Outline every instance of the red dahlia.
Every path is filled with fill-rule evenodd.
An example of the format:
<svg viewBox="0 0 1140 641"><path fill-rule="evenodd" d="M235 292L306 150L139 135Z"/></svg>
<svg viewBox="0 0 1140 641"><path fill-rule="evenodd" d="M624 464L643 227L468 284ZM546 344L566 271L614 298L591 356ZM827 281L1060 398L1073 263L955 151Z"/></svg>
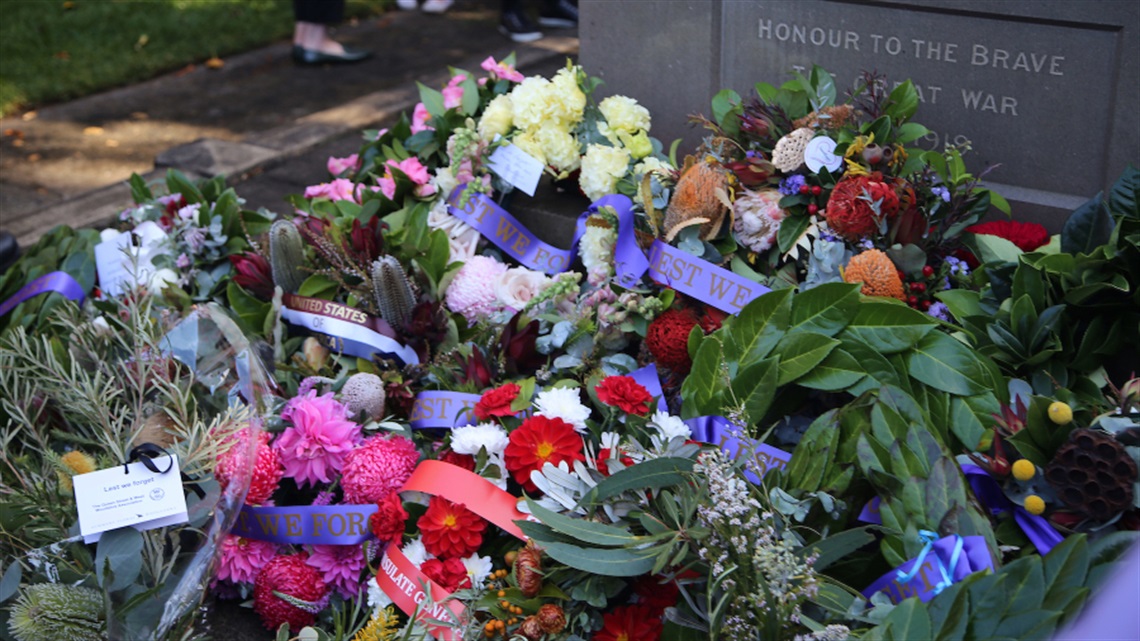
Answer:
<svg viewBox="0 0 1140 641"><path fill-rule="evenodd" d="M630 376L610 376L602 380L595 390L600 401L608 405L620 408L624 412L641 416L647 415L653 398L649 391Z"/></svg>
<svg viewBox="0 0 1140 641"><path fill-rule="evenodd" d="M536 415L529 418L510 434L509 443L504 451L505 465L517 482L527 491L533 494L539 491L536 485L529 479L533 470L540 470L547 461L556 466L561 462L584 461L582 437L575 432L572 425L558 418L552 418Z"/></svg>
<svg viewBox="0 0 1140 641"><path fill-rule="evenodd" d="M892 219L897 215L900 205L900 198L891 184L883 181L880 174L876 173L871 175L848 175L837 183L826 206L825 218L832 231L850 241L857 241L879 231L879 221Z"/></svg>
<svg viewBox="0 0 1140 641"><path fill-rule="evenodd" d="M1045 227L1036 223L1001 220L977 224L967 227L965 231L976 234L997 236L1008 240L1025 252L1030 252L1049 243L1050 237Z"/></svg>
<svg viewBox="0 0 1140 641"><path fill-rule="evenodd" d="M314 624L316 613L324 609L329 591L319 571L307 564L308 554L303 552L295 555L278 555L265 566L255 580L254 593L254 608L267 629L273 631L278 629L282 623L287 623L293 631ZM273 593L278 592L311 605L301 608Z"/></svg>
<svg viewBox="0 0 1140 641"><path fill-rule="evenodd" d="M692 365L687 346L689 333L698 322L694 315L686 310L672 308L659 315L649 324L646 336L646 345L658 363L681 374L687 373Z"/></svg>
<svg viewBox="0 0 1140 641"><path fill-rule="evenodd" d="M405 527L405 523L409 515L405 510L398 494L393 492L385 497L378 505L378 510L369 517L370 529L381 543L391 543L399 546Z"/></svg>
<svg viewBox="0 0 1140 641"><path fill-rule="evenodd" d="M430 559L422 563L421 572L448 592L471 587L470 577L467 573L466 568L461 560L457 558L450 558L446 560Z"/></svg>
<svg viewBox="0 0 1140 641"><path fill-rule="evenodd" d="M461 504L457 504L435 495L431 500L427 511L417 521L425 548L430 553L441 558L466 557L479 549L487 522Z"/></svg>
<svg viewBox="0 0 1140 641"><path fill-rule="evenodd" d="M512 383L507 383L500 387L485 392L478 403L474 406L474 411L478 420L485 421L496 416L511 416L516 413L511 409L511 404L517 397L520 391L519 385Z"/></svg>
<svg viewBox="0 0 1140 641"><path fill-rule="evenodd" d="M610 612L603 615L603 625L602 629L594 633L593 641L658 641L662 631L662 624L661 620L650 607L642 605L630 605L617 608Z"/></svg>

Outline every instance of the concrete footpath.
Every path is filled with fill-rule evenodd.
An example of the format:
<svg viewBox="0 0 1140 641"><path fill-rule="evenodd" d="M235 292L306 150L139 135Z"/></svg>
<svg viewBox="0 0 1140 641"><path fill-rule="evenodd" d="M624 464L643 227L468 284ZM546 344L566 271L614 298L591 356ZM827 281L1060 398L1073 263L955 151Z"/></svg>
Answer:
<svg viewBox="0 0 1140 641"><path fill-rule="evenodd" d="M346 45L373 50L376 56L360 64L343 66L299 67L292 64L289 41L226 59L224 67L214 71L198 65L135 85L0 120L0 228L13 233L24 249L55 225L92 226L107 224L132 201L125 182L133 172L158 181L171 166L197 178L223 174L251 209L263 207L280 212L285 208L284 197L329 178L324 164L328 156L352 154L361 145L360 130L382 126L418 102L417 81L438 89L450 78L449 66L480 73L479 63L489 55L499 60L514 51L523 74L551 74L577 53L576 30L550 30L542 40L527 44L513 43L496 32L499 0L460 0L444 15L396 11L340 27L335 36Z"/></svg>

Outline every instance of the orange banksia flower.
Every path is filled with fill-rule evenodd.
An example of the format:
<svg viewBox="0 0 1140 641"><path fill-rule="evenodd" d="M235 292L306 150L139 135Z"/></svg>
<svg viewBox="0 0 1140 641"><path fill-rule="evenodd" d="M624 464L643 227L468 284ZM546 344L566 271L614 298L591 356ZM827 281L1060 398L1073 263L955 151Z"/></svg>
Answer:
<svg viewBox="0 0 1140 641"><path fill-rule="evenodd" d="M885 253L877 249L872 249L863 252L853 257L846 268L843 275L845 282L852 283L862 282L861 294L871 296L881 296L905 300L905 296L902 281L894 264Z"/></svg>

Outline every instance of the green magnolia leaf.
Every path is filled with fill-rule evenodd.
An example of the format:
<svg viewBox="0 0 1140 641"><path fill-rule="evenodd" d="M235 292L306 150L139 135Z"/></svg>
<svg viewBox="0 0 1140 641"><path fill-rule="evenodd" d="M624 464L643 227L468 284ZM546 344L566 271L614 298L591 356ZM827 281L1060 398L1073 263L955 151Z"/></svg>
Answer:
<svg viewBox="0 0 1140 641"><path fill-rule="evenodd" d="M631 534L624 529L613 526L580 519L571 518L544 508L527 497L527 504L531 513L541 521L556 531L572 537L582 542L597 545L612 547L628 547L642 542L645 538Z"/></svg>
<svg viewBox="0 0 1140 641"><path fill-rule="evenodd" d="M785 253L789 251L801 237L803 233L809 226L811 221L809 214L791 214L782 221L777 234L777 247L781 253Z"/></svg>
<svg viewBox="0 0 1140 641"><path fill-rule="evenodd" d="M961 480L962 473L956 463L948 457L943 457L934 462L929 475L925 483L925 503L926 513L932 524L941 522L944 517L955 507L963 505L965 498L964 490Z"/></svg>
<svg viewBox="0 0 1140 641"><path fill-rule="evenodd" d="M905 144L911 142L929 134L931 132L926 127L918 123L908 122L896 128L896 141L901 144Z"/></svg>
<svg viewBox="0 0 1140 641"><path fill-rule="evenodd" d="M206 201L205 197L199 189L181 172L175 169L169 169L166 176L166 181L168 190L170 194L180 193L184 197L188 204L203 203Z"/></svg>
<svg viewBox="0 0 1140 641"><path fill-rule="evenodd" d="M853 387L865 378L866 374L861 365L850 353L840 347L831 351L829 355L808 373L795 381L798 385L809 388L826 391L840 391Z"/></svg>
<svg viewBox="0 0 1140 641"><path fill-rule="evenodd" d="M466 79L459 84L463 90L460 109L462 114L468 116L473 116L478 109L480 100L479 95L478 86L469 74Z"/></svg>
<svg viewBox="0 0 1140 641"><path fill-rule="evenodd" d="M133 201L137 204L140 204L154 200L153 193L147 185L145 180L137 173L133 173L128 181L131 191Z"/></svg>
<svg viewBox="0 0 1140 641"><path fill-rule="evenodd" d="M573 568L595 574L606 576L631 577L651 572L657 558L668 546L656 546L639 550L583 548L562 543L547 543L544 547L544 552L556 561Z"/></svg>
<svg viewBox="0 0 1140 641"><path fill-rule="evenodd" d="M1062 228L1061 239L1061 251L1070 254L1091 253L1093 249L1107 241L1108 232L1109 215L1103 199L1103 192L1101 192L1072 212Z"/></svg>
<svg viewBox="0 0 1140 641"><path fill-rule="evenodd" d="M955 437L969 450L977 447L981 439L987 432L986 428L965 398L956 396L950 399L950 428Z"/></svg>
<svg viewBox="0 0 1140 641"><path fill-rule="evenodd" d="M863 302L851 323L844 329L844 333L849 333L882 354L891 354L904 351L914 346L937 325L930 317L905 305L882 302Z"/></svg>
<svg viewBox="0 0 1140 641"><path fill-rule="evenodd" d="M1017 262L1022 252L1015 244L1008 240L994 235L986 234L978 234L973 237L973 242L976 248L979 259L986 264Z"/></svg>
<svg viewBox="0 0 1140 641"><path fill-rule="evenodd" d="M792 296L792 289L782 289L765 294L749 304L735 317L727 334L726 347L729 352L739 359L741 366L765 359L789 326L791 316Z"/></svg>
<svg viewBox="0 0 1140 641"><path fill-rule="evenodd" d="M744 402L746 412L751 422L757 423L765 416L775 397L779 381L779 375L782 370L782 359L776 356L751 365L739 373L732 381L732 388L735 398Z"/></svg>
<svg viewBox="0 0 1140 641"><path fill-rule="evenodd" d="M297 292L300 296L330 300L334 297L339 286L338 283L329 277L322 274L312 274L303 281Z"/></svg>
<svg viewBox="0 0 1140 641"><path fill-rule="evenodd" d="M888 98L884 112L894 120L901 123L910 119L918 109L919 103L918 93L911 80L907 80L893 89ZM884 139L876 136L876 141Z"/></svg>
<svg viewBox="0 0 1140 641"><path fill-rule="evenodd" d="M983 382L988 376L975 353L962 343L947 335L940 332L931 332L924 337L906 357L906 361L911 377L925 384L948 393L965 396L981 393L986 389Z"/></svg>
<svg viewBox="0 0 1140 641"><path fill-rule="evenodd" d="M729 89L722 89L713 98L711 102L713 118L715 122L723 128L726 124L726 118L737 106L741 104L741 96L733 90Z"/></svg>
<svg viewBox="0 0 1140 641"><path fill-rule="evenodd" d="M416 82L417 86L419 90L420 100L424 105L429 114L434 118L442 118L445 112L443 96L441 92L426 86L420 82Z"/></svg>
<svg viewBox="0 0 1140 641"><path fill-rule="evenodd" d="M804 547L801 551L802 555L813 553L817 554L817 560L813 566L817 571L822 570L852 553L875 541L874 532L880 530L879 526L870 525L844 531Z"/></svg>
<svg viewBox="0 0 1140 641"><path fill-rule="evenodd" d="M836 411L832 410L815 419L796 446L785 472L788 487L793 487L808 492L819 491L825 472L831 467L838 448L840 433L839 427L836 423Z"/></svg>
<svg viewBox="0 0 1140 641"><path fill-rule="evenodd" d="M703 340L694 359L689 375L682 384L683 412L685 418L720 413L725 385L721 371L724 354L721 343L716 334L712 334Z"/></svg>
<svg viewBox="0 0 1140 641"><path fill-rule="evenodd" d="M1133 218L1140 218L1140 169L1130 163L1109 191L1108 204L1110 213L1115 216L1129 216Z"/></svg>
<svg viewBox="0 0 1140 641"><path fill-rule="evenodd" d="M935 641L958 641L965 638L965 633L969 622L970 606L969 592L960 583L953 586L939 599L935 599L928 603L928 608L935 631Z"/></svg>
<svg viewBox="0 0 1140 641"><path fill-rule="evenodd" d="M974 316L981 316L984 312L980 303L980 293L975 291L963 289L953 289L934 294L936 298L945 304L954 318L959 320Z"/></svg>
<svg viewBox="0 0 1140 641"><path fill-rule="evenodd" d="M124 527L102 533L96 549L95 565L97 580L108 591L120 590L134 583L142 568L142 558L143 538L140 532L131 527ZM109 585L104 584L104 577L107 567L112 572L113 578Z"/></svg>
<svg viewBox="0 0 1140 641"><path fill-rule="evenodd" d="M583 498L583 505L588 501L599 502L631 490L654 490L684 482L684 474L692 471L694 461L690 459L666 457L646 461L620 471L603 480Z"/></svg>
<svg viewBox="0 0 1140 641"><path fill-rule="evenodd" d="M1043 557L1044 583L1044 597L1040 606L1047 610L1066 611L1075 590L1085 586L1090 564L1090 553L1085 535L1079 534L1067 537Z"/></svg>
<svg viewBox="0 0 1140 641"><path fill-rule="evenodd" d="M265 324L266 320L272 307L271 303L261 301L249 294L231 279L226 285L226 297L230 307L238 317L239 321L248 332L257 334Z"/></svg>
<svg viewBox="0 0 1140 641"><path fill-rule="evenodd" d="M860 302L860 284L836 283L825 283L807 291L798 293L792 301L791 322L789 331L802 331L813 332L831 337L839 333L851 320L856 315Z"/></svg>
<svg viewBox="0 0 1140 641"><path fill-rule="evenodd" d="M918 598L913 597L907 599L896 605L883 623L885 640L910 641L930 639L933 637L930 617L926 607Z"/></svg>
<svg viewBox="0 0 1140 641"><path fill-rule="evenodd" d="M779 372L778 385L785 385L808 373L821 362L841 343L837 340L823 335L808 332L801 332L785 335L776 346L775 351L779 356Z"/></svg>

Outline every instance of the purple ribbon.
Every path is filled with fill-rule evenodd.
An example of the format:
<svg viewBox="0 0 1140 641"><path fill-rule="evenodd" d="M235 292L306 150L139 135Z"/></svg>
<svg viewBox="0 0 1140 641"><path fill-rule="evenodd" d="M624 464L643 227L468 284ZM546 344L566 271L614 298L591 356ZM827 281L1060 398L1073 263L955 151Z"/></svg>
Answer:
<svg viewBox="0 0 1140 641"><path fill-rule="evenodd" d="M1022 507L1012 502L1005 495L997 481L984 470L976 465L964 464L962 470L976 495L982 503L990 509L992 514L996 515L1007 511L1012 511L1014 519L1041 555L1046 555L1055 546L1063 541L1063 536L1043 517L1031 514Z"/></svg>
<svg viewBox="0 0 1140 641"><path fill-rule="evenodd" d="M466 193L466 185L460 185L453 190L448 200L450 213L474 228L509 255L525 266L549 274L567 271L574 260L578 244L585 232L587 219L603 207L611 207L617 212L618 226L614 260L617 283L625 287L634 287L648 268L648 262L638 246L634 229L632 203L628 197L616 194L603 197L592 204L578 219L570 249L561 249L541 241L520 222L485 195L477 192Z"/></svg>
<svg viewBox="0 0 1140 641"><path fill-rule="evenodd" d="M694 440L717 445L731 458L735 459L743 453L751 453L754 462L761 471L759 476L746 467L743 471L746 478L754 484L761 484L761 477L770 469L781 469L786 467L792 455L782 450L748 438L733 436L733 433L740 433L740 428L731 423L727 418L720 416L703 416L684 420L685 424L691 428Z"/></svg>
<svg viewBox="0 0 1140 641"><path fill-rule="evenodd" d="M44 293L56 292L81 305L86 296L84 289L72 276L62 271L56 271L40 277L27 284L12 296L0 304L0 316L4 316L19 304L29 299Z"/></svg>
<svg viewBox="0 0 1140 641"><path fill-rule="evenodd" d="M674 289L730 314L736 314L748 303L771 290L767 287L726 270L658 240L652 246L649 259L649 275L654 281Z"/></svg>
<svg viewBox="0 0 1140 641"><path fill-rule="evenodd" d="M369 525L369 517L378 510L378 505L330 505L324 506L258 507L243 506L231 533L246 538L284 544L334 545L357 545L373 537Z"/></svg>
<svg viewBox="0 0 1140 641"><path fill-rule="evenodd" d="M473 409L480 399L482 395L443 391L422 391L416 395L411 411L409 424L414 429L441 428L450 428L464 424L463 421L470 423L476 422Z"/></svg>
<svg viewBox="0 0 1140 641"><path fill-rule="evenodd" d="M926 543L921 554L887 573L862 592L868 600L876 592L883 592L896 604L914 595L925 602L930 600L944 589L974 572L995 569L983 536L963 537L952 535L933 541L933 533L926 533L928 537L923 539Z"/></svg>
<svg viewBox="0 0 1140 641"><path fill-rule="evenodd" d="M1031 514L1022 507L1012 502L1006 497L999 484L983 468L970 464L963 464L961 468L978 499L995 515L1012 510L1014 520L1037 549L1040 554L1044 555L1063 540L1063 536L1043 517ZM876 524L883 523L879 515L880 497L874 497L864 507L858 517L860 521Z"/></svg>
<svg viewBox="0 0 1140 641"><path fill-rule="evenodd" d="M650 394L657 398L657 407L659 411L666 411L666 405L663 391L657 369L654 362L644 367L630 373L629 376L648 390Z"/></svg>

